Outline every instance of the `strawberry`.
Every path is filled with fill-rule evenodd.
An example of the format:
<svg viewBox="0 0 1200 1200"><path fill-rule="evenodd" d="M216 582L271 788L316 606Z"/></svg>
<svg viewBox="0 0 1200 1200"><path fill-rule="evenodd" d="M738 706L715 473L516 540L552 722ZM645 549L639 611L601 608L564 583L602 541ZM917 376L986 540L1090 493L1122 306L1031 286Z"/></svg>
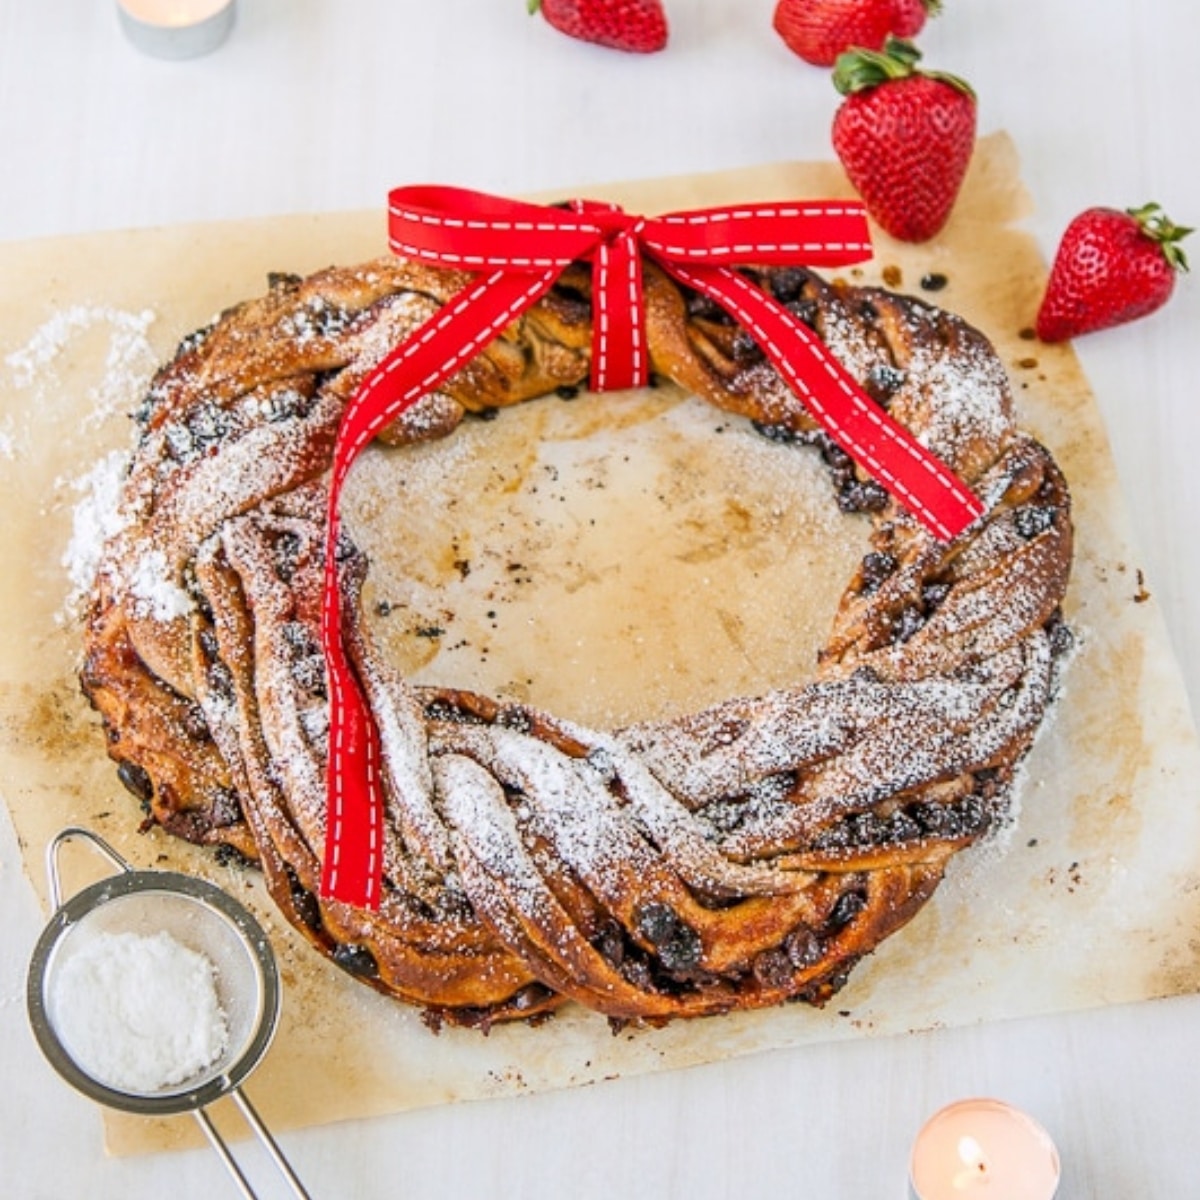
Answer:
<svg viewBox="0 0 1200 1200"><path fill-rule="evenodd" d="M667 43L668 28L661 0L528 0L529 13L540 11L550 25L571 37L630 52L649 53L663 49Z"/></svg>
<svg viewBox="0 0 1200 1200"><path fill-rule="evenodd" d="M1177 272L1189 266L1179 242L1193 230L1173 225L1156 203L1139 208L1122 211L1100 207L1086 210L1069 223L1058 248L1047 287L1036 320L1036 333L1043 342L1057 342L1143 317L1163 306L1172 294Z"/></svg>
<svg viewBox="0 0 1200 1200"><path fill-rule="evenodd" d="M915 37L923 28L927 15L937 14L942 0L778 0L773 17L773 27L792 51L808 62L820 66L832 66L840 54L855 46L879 51L890 34L903 38Z"/></svg>
<svg viewBox="0 0 1200 1200"><path fill-rule="evenodd" d="M976 101L971 87L955 76L919 70L920 52L909 42L889 37L882 52L863 50L840 55L833 76L835 85L845 97L834 116L832 144L847 174L871 215L883 229L901 241L918 242L932 238L947 221L970 163L975 141Z"/></svg>
<svg viewBox="0 0 1200 1200"><path fill-rule="evenodd" d="M914 38L922 31L928 16L936 16L940 13L942 0L894 0L894 11L892 33L895 37L906 40Z"/></svg>

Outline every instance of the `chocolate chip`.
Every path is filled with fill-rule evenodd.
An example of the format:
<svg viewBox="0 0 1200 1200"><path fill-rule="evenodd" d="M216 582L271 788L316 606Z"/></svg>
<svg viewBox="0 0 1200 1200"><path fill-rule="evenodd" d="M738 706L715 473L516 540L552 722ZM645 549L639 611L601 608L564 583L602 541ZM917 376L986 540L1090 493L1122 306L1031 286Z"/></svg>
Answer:
<svg viewBox="0 0 1200 1200"><path fill-rule="evenodd" d="M785 305L786 309L802 323L815 331L819 315L819 307L816 301L810 298L804 298Z"/></svg>
<svg viewBox="0 0 1200 1200"><path fill-rule="evenodd" d="M219 843L214 850L214 859L218 866L225 868L236 868L248 865L250 861L244 854L235 847L226 843Z"/></svg>
<svg viewBox="0 0 1200 1200"><path fill-rule="evenodd" d="M918 824L910 815L903 811L898 811L889 819L888 840L897 843L903 843L919 840L921 836L921 830Z"/></svg>
<svg viewBox="0 0 1200 1200"><path fill-rule="evenodd" d="M271 395L268 405L267 418L268 423L279 423L290 420L302 420L311 411L313 403L312 396L302 393L293 387Z"/></svg>
<svg viewBox="0 0 1200 1200"><path fill-rule="evenodd" d="M495 717L495 725L524 734L533 732L533 720L528 710L520 706L508 706L500 710Z"/></svg>
<svg viewBox="0 0 1200 1200"><path fill-rule="evenodd" d="M872 513L884 510L889 502L889 495L883 487L872 480L860 480L856 478L844 485L838 494L838 506L845 513Z"/></svg>
<svg viewBox="0 0 1200 1200"><path fill-rule="evenodd" d="M1056 513L1056 509L1036 506L1028 506L1018 509L1014 514L1014 525L1018 533L1027 540L1031 540L1047 530L1053 525Z"/></svg>
<svg viewBox="0 0 1200 1200"><path fill-rule="evenodd" d="M785 951L778 949L769 949L758 954L753 961L752 972L757 981L766 988L782 988L791 983L794 973L794 967Z"/></svg>
<svg viewBox="0 0 1200 1200"><path fill-rule="evenodd" d="M117 772L119 780L134 797L147 804L152 800L154 793L154 786L150 776L146 770L138 764L126 760L118 764Z"/></svg>
<svg viewBox="0 0 1200 1200"><path fill-rule="evenodd" d="M653 945L657 946L667 941L674 933L678 925L678 919L673 909L661 902L652 902L643 906L635 915L635 926L637 933Z"/></svg>
<svg viewBox="0 0 1200 1200"><path fill-rule="evenodd" d="M955 806L955 816L963 835L972 835L982 832L991 824L991 818L989 808L984 799L972 794Z"/></svg>
<svg viewBox="0 0 1200 1200"><path fill-rule="evenodd" d="M806 927L801 927L790 933L784 943L784 949L790 962L797 968L809 967L819 960L821 953L821 944L816 935Z"/></svg>
<svg viewBox="0 0 1200 1200"><path fill-rule="evenodd" d="M702 955L702 942L696 931L680 921L677 915L668 905L658 902L652 902L640 908L635 918L637 933L654 946L663 965L668 971L686 971L698 964Z"/></svg>
<svg viewBox="0 0 1200 1200"><path fill-rule="evenodd" d="M869 397L884 407L903 383L906 373L888 364L876 364L868 371L864 384L864 389Z"/></svg>
<svg viewBox="0 0 1200 1200"><path fill-rule="evenodd" d="M186 420L186 428L192 439L192 453L198 456L225 437L231 429L231 420L228 413L213 403L203 403L190 412Z"/></svg>
<svg viewBox="0 0 1200 1200"><path fill-rule="evenodd" d="M224 787L218 787L210 808L210 819L213 826L217 828L225 828L239 822L243 815L239 795L232 789Z"/></svg>
<svg viewBox="0 0 1200 1200"><path fill-rule="evenodd" d="M689 293L687 298L686 305L689 316L702 320L724 324L733 324L733 318L718 304L708 297L699 293Z"/></svg>
<svg viewBox="0 0 1200 1200"><path fill-rule="evenodd" d="M227 704L233 703L236 698L236 691L232 673L226 664L220 661L215 661L209 667L206 674L209 690L215 698Z"/></svg>
<svg viewBox="0 0 1200 1200"><path fill-rule="evenodd" d="M336 947L332 954L333 961L346 972L361 978L376 978L379 973L377 962L372 952L366 946L341 944Z"/></svg>
<svg viewBox="0 0 1200 1200"><path fill-rule="evenodd" d="M926 616L932 614L942 603L951 590L951 584L943 582L928 582L922 585L921 597Z"/></svg>
<svg viewBox="0 0 1200 1200"><path fill-rule="evenodd" d="M949 281L948 277L944 274L939 272L933 272L925 275L920 279L920 287L926 291L935 292L940 291L946 287Z"/></svg>
<svg viewBox="0 0 1200 1200"><path fill-rule="evenodd" d="M642 958L628 958L622 962L619 969L623 978L633 986L643 991L655 991L652 974L648 965Z"/></svg>
<svg viewBox="0 0 1200 1200"><path fill-rule="evenodd" d="M680 972L688 971L698 965L702 957L703 947L699 934L689 926L680 924L675 933L668 941L657 947L660 960L669 971Z"/></svg>
<svg viewBox="0 0 1200 1200"><path fill-rule="evenodd" d="M853 462L848 454L827 437L822 437L818 444L821 456L826 465L836 472L853 472Z"/></svg>
<svg viewBox="0 0 1200 1200"><path fill-rule="evenodd" d="M302 884L292 869L288 866L287 871L290 895L294 911L303 924L313 931L321 930L322 922L319 903L315 895Z"/></svg>
<svg viewBox="0 0 1200 1200"><path fill-rule="evenodd" d="M898 559L891 554L880 552L871 552L864 556L860 571L860 594L867 595L872 593L895 572L899 565Z"/></svg>
<svg viewBox="0 0 1200 1200"><path fill-rule="evenodd" d="M625 941L623 929L615 922L608 922L591 941L592 945L603 958L613 966L620 968L625 958Z"/></svg>
<svg viewBox="0 0 1200 1200"><path fill-rule="evenodd" d="M744 331L740 331L732 338L731 351L733 361L739 365L747 365L762 361L765 355L751 335Z"/></svg>
<svg viewBox="0 0 1200 1200"><path fill-rule="evenodd" d="M949 810L941 805L930 803L919 803L911 807L910 814L923 832L928 835L943 836L949 835L953 822L953 817Z"/></svg>
<svg viewBox="0 0 1200 1200"><path fill-rule="evenodd" d="M777 301L786 305L799 300L804 288L811 277L805 269L784 267L771 272L768 281L768 287L771 294Z"/></svg>
<svg viewBox="0 0 1200 1200"><path fill-rule="evenodd" d="M532 983L527 985L514 995L511 1002L513 1007L518 1011L525 1012L542 1004L554 994L550 989L539 983Z"/></svg>
<svg viewBox="0 0 1200 1200"><path fill-rule="evenodd" d="M847 822L850 836L854 844L858 846L871 846L878 845L886 840L886 826L883 820L870 811L850 816Z"/></svg>
<svg viewBox="0 0 1200 1200"><path fill-rule="evenodd" d="M301 542L299 535L291 531L284 531L273 539L271 547L273 565L277 576L281 582L288 583L294 576L299 561Z"/></svg>
<svg viewBox="0 0 1200 1200"><path fill-rule="evenodd" d="M826 923L826 928L831 931L839 930L851 922L866 906L866 897L861 891L847 891L841 895L835 904Z"/></svg>
<svg viewBox="0 0 1200 1200"><path fill-rule="evenodd" d="M1051 652L1054 657L1060 656L1071 650L1075 643L1075 637L1059 610L1046 622L1045 629L1049 637Z"/></svg>
<svg viewBox="0 0 1200 1200"><path fill-rule="evenodd" d="M799 440L799 436L796 431L786 426L775 424L770 424L754 421L751 426L758 434L770 441L782 444L793 444Z"/></svg>

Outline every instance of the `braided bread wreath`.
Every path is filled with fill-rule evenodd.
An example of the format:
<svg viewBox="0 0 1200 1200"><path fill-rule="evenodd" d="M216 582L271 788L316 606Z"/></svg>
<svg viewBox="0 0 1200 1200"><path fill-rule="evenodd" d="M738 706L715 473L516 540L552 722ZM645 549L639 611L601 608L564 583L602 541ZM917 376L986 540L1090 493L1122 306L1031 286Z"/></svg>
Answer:
<svg viewBox="0 0 1200 1200"><path fill-rule="evenodd" d="M307 277L273 276L268 294L237 306L182 342L146 394L122 502L123 529L106 546L87 614L82 686L105 723L109 752L152 823L188 841L234 850L258 863L280 912L327 957L380 990L424 1008L429 1022L475 1025L543 1015L574 999L620 1023L700 1016L800 999L821 1005L844 983L854 964L912 917L935 890L951 857L1006 820L1015 772L1044 718L1068 636L1060 612L1073 554L1068 489L1050 453L1014 426L1006 374L986 339L959 319L915 299L788 269L746 271L811 327L875 400L976 489L987 514L953 544L938 543L822 436L770 365L729 317L646 265L648 339L654 372L787 443L816 445L832 469L843 509L871 512L871 548L846 589L812 681L670 719L602 733L464 690L410 685L376 653L359 612L347 640L384 743L387 800L384 898L377 913L320 898L327 710L319 621L327 476L340 412L374 364L465 284L467 276L389 258ZM399 445L448 436L464 418L587 381L591 318L588 271L572 266L553 290L445 387L396 420L382 440ZM344 542L341 586L354 615L367 563Z"/></svg>

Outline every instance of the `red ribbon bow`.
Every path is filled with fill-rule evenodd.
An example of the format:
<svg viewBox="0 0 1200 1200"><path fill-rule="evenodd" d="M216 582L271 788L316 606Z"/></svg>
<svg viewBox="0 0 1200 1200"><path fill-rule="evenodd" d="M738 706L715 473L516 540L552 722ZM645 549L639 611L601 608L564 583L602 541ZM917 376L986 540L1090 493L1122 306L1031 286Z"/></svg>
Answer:
<svg viewBox="0 0 1200 1200"><path fill-rule="evenodd" d="M866 261L872 253L863 206L848 202L745 205L643 217L588 200L555 209L443 186L394 189L389 198L390 246L400 256L478 273L464 289L385 358L360 388L343 415L335 448L328 510L323 636L330 686L328 817L322 887L324 895L359 907L378 907L382 879L383 803L378 732L345 653L336 565L339 502L343 483L357 454L390 422L461 369L551 288L569 263L591 261L593 302L592 388L598 391L644 386L649 376L642 288L643 255L687 287L714 300L747 330L832 439L938 537L952 540L983 512L980 502L953 473L869 398L808 328L730 264L836 266Z"/></svg>

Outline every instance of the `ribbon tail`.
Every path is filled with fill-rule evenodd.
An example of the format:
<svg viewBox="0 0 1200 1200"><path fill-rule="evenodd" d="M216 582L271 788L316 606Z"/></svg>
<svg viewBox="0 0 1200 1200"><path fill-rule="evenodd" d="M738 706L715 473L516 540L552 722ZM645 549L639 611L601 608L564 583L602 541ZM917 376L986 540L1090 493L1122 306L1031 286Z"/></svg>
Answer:
<svg viewBox="0 0 1200 1200"><path fill-rule="evenodd" d="M555 268L531 274L496 271L471 283L386 357L358 390L343 415L335 444L327 513L322 634L329 683L330 729L326 782L327 824L321 886L322 895L357 907L376 909L381 899L384 804L378 731L344 647L338 565L339 505L342 488L355 459L385 426L461 369L550 288L560 272Z"/></svg>
<svg viewBox="0 0 1200 1200"><path fill-rule="evenodd" d="M956 538L984 513L983 503L943 461L919 443L913 435L874 403L813 333L784 307L743 276L728 267L686 266L658 257L660 266L682 283L720 304L748 331L820 425L841 448L935 536L947 542Z"/></svg>
<svg viewBox="0 0 1200 1200"><path fill-rule="evenodd" d="M335 566L325 592L325 649L329 682L330 713L328 750L326 842L321 885L323 895L361 908L378 909L382 882L383 802L379 771L379 740L372 716L343 648L340 595Z"/></svg>

